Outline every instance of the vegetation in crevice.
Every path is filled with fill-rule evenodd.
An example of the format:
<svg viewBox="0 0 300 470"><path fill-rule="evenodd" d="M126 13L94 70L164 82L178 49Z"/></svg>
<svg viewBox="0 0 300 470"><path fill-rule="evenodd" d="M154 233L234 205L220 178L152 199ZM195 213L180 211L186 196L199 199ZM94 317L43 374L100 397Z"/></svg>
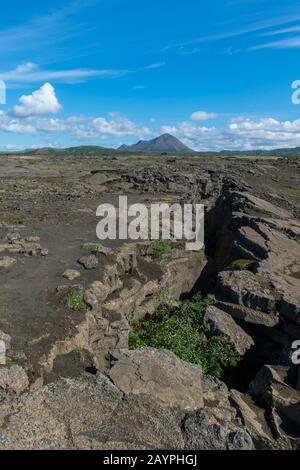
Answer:
<svg viewBox="0 0 300 470"><path fill-rule="evenodd" d="M129 335L129 348L134 349L148 347L152 347L158 349L167 349L174 352L179 358L186 361L200 366L205 374L209 374L217 377L221 377L224 370L230 367L235 367L240 359L227 338L221 335L208 335L209 329L203 320L206 308L213 303L209 298L203 298L198 294L190 299L181 302L176 306L170 306L166 304L160 305L156 310L153 315L137 321L133 323L133 328Z"/></svg>
<svg viewBox="0 0 300 470"><path fill-rule="evenodd" d="M234 261L231 264L232 269L237 270L248 270L255 262L255 260L243 259L238 259Z"/></svg>

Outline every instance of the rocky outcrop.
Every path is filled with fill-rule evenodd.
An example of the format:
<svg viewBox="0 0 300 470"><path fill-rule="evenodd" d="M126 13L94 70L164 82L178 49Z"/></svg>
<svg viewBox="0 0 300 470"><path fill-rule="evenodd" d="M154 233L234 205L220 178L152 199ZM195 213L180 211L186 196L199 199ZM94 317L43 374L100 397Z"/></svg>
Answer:
<svg viewBox="0 0 300 470"><path fill-rule="evenodd" d="M230 187L222 196L220 204L223 210L227 203L227 217L226 227L227 239L231 240L230 244L226 243L227 252L225 264L217 275L216 286L214 292L217 307L231 315L253 338L265 336L267 342L274 342L274 350L281 350L287 361L288 353L288 344L292 343L293 338L297 339L298 330L300 299L299 291L300 253L300 246L296 239L299 223L288 210L276 206L245 191L235 191ZM220 239L221 246L226 242Z"/></svg>
<svg viewBox="0 0 300 470"><path fill-rule="evenodd" d="M236 422L235 411L229 404L227 387L214 379L205 378L205 407L202 398L201 379L202 375L200 370L196 371L193 366L181 361L169 352L155 353L161 360L157 378L153 367L152 386L147 377L145 384L147 393L143 393L141 380L139 394L133 385L128 387L122 376L125 364L112 368L115 385L106 377L98 372L96 376L68 379L60 379L39 389L10 400L0 407L0 449L84 449L88 450L165 449L220 449L237 450L254 448L251 436ZM170 373L165 379L162 375L170 364L179 367L173 380ZM147 374L149 363L144 362L143 368L142 374ZM196 384L190 383L193 376L198 378ZM146 351L144 355L145 360L151 351ZM192 386L192 391L188 389L188 382ZM197 398L197 386L200 391ZM218 403L227 407L221 408ZM194 411L186 411L192 407ZM192 372L192 378L188 372ZM116 384L120 384L121 390Z"/></svg>
<svg viewBox="0 0 300 470"><path fill-rule="evenodd" d="M236 390L230 391L230 403L235 408L244 428L249 432L256 448L299 448L298 418L299 398L297 368L291 361L291 346L294 339L298 339L300 331L298 327L300 300L299 278L300 266L300 246L297 240L299 227L299 223L288 210L276 206L253 195L246 191L237 191L231 187L223 195L220 203L223 211L227 206L225 232L218 232L220 237L226 233L226 237L218 240L220 245L219 252L226 251L223 265L218 256L217 261L221 268L216 277L216 283L214 291L215 307L221 310L217 319L213 319L214 328L218 328L218 323L225 332L223 310L238 323L239 327L250 336L253 343L251 354L245 356L244 367L253 367L253 362L260 364L274 364L263 366L251 382L248 391L244 394ZM234 339L234 325L228 327Z"/></svg>
<svg viewBox="0 0 300 470"><path fill-rule="evenodd" d="M271 425L274 434L280 442L286 443L292 448L299 448L300 444L300 422L299 418L300 404L300 392L295 389L295 380L291 379L288 367L265 365L250 384L248 392L250 396L262 401L267 409L269 414L269 418Z"/></svg>
<svg viewBox="0 0 300 470"><path fill-rule="evenodd" d="M262 311L266 313L271 313L275 311L276 307L276 300L275 293L265 285L250 271L244 270L246 271L223 271L218 276L218 289L232 302L256 310Z"/></svg>
<svg viewBox="0 0 300 470"><path fill-rule="evenodd" d="M187 416L183 423L183 431L185 440L185 444L188 449L217 450L253 450L254 448L252 439L246 431L227 420L224 416L220 419L210 410L201 410L193 415Z"/></svg>
<svg viewBox="0 0 300 470"><path fill-rule="evenodd" d="M228 178L223 174L212 160L202 172L197 171L197 161L189 162L190 169L182 165L179 172L174 162L164 166L152 161L149 165L109 177L96 172L92 173L79 186L86 197L110 182L113 190L124 188L131 194L159 194L183 202L206 202L206 252L187 252L178 244L171 242L170 254L157 260L151 242L131 244L114 249L91 243L86 244L84 254L79 250L73 260L54 272L58 278L64 277L64 285L45 293L44 305L52 304L53 310L18 318L10 323L9 335L0 332L0 338L18 365L0 367L0 448L33 449L264 449L299 449L299 370L291 362L291 342L300 337L299 295L300 225L289 206L279 199L281 207L263 199L251 193L251 186L240 179L240 164L233 163L227 168ZM152 314L161 302L173 303L200 290L209 294L216 302L206 310L204 321L208 335L225 335L242 359L237 371L227 370L223 381L204 375L197 366L183 362L170 352L150 349L128 351L128 334L134 321ZM14 255L19 262L5 272L7 276L27 260L22 256L47 255L37 237L21 235L20 228L13 228L1 238L0 253ZM49 192L46 199L57 200L67 194L62 187L58 193ZM258 166L252 162L242 162L253 176ZM73 311L67 299L75 293L78 301ZM78 270L66 269L80 259ZM69 197L78 198L73 187ZM81 215L88 209L75 207ZM46 260L32 259L33 263ZM9 226L1 225L4 232Z"/></svg>

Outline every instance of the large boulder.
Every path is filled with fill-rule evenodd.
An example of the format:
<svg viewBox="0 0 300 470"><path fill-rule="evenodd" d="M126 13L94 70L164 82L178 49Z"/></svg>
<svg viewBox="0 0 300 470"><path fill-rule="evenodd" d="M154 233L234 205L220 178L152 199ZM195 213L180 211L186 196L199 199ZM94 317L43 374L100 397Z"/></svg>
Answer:
<svg viewBox="0 0 300 470"><path fill-rule="evenodd" d="M0 366L0 388L8 392L13 392L19 395L23 392L28 388L29 384L28 376L23 368L17 365L14 365L10 367L5 367Z"/></svg>
<svg viewBox="0 0 300 470"><path fill-rule="evenodd" d="M204 318L204 322L208 324L210 328L210 333L214 335L224 335L228 338L235 349L242 357L247 350L251 348L254 344L253 339L239 326L237 324L231 316L227 313L214 306L209 306L206 311Z"/></svg>
<svg viewBox="0 0 300 470"><path fill-rule="evenodd" d="M202 376L201 370L198 366L190 364L181 360L172 352L163 350L158 350L151 348L146 348L127 352L126 354L121 355L116 363L112 368L109 375L115 385L126 394L141 395L149 395L155 398L157 402L165 406L172 407L177 407L183 410L195 410L203 407Z"/></svg>

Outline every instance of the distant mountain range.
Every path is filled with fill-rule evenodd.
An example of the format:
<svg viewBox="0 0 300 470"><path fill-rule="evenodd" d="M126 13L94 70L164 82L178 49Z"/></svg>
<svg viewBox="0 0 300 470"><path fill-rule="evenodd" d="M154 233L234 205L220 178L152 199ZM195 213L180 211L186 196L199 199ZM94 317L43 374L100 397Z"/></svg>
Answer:
<svg viewBox="0 0 300 470"><path fill-rule="evenodd" d="M131 145L123 145L117 149L120 152L134 152L151 153L167 153L182 154L193 153L195 152L185 145L178 139L167 133L148 141L141 140L135 144Z"/></svg>
<svg viewBox="0 0 300 470"><path fill-rule="evenodd" d="M90 145L91 146L81 146L66 148L53 148L49 147L10 152L11 151L2 151L0 154L9 155L35 155L64 156L68 155L73 156L115 156L128 153L133 154L188 155L198 155L207 156L211 155L230 156L245 156L249 155L254 156L267 155L293 157L300 157L300 147L280 149L276 149L267 151L262 150L242 151L234 151L224 150L219 152L209 151L194 151L185 145L175 137L169 134L165 134L148 141L142 140L132 145L123 145L116 149Z"/></svg>

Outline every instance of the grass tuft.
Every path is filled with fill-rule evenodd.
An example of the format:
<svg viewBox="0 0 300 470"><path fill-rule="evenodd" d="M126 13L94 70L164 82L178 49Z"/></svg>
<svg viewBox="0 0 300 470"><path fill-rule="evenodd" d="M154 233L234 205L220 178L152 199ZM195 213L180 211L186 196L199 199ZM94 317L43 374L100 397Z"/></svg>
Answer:
<svg viewBox="0 0 300 470"><path fill-rule="evenodd" d="M71 292L68 297L68 306L72 309L76 311L82 311L87 310L88 306L87 305L83 299L83 295L78 292Z"/></svg>
<svg viewBox="0 0 300 470"><path fill-rule="evenodd" d="M98 249L98 244L96 243L85 243L81 245L81 249L82 248L88 251L93 252L97 251Z"/></svg>

